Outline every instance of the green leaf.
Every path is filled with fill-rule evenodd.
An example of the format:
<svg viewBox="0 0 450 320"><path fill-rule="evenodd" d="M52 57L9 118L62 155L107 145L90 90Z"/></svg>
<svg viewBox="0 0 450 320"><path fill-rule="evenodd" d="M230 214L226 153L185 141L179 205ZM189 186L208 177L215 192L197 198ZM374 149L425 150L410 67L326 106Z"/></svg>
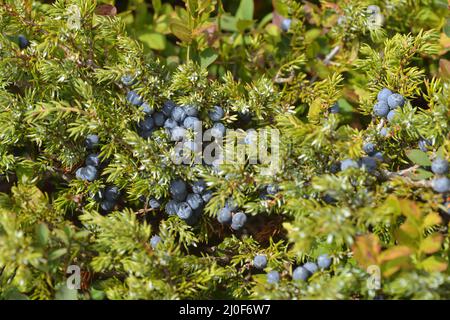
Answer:
<svg viewBox="0 0 450 320"><path fill-rule="evenodd" d="M90 290L90 294L93 300L104 300L106 296L105 292L101 290L98 290L94 288L91 288Z"/></svg>
<svg viewBox="0 0 450 320"><path fill-rule="evenodd" d="M358 264L365 268L371 265L378 265L379 260L379 256L381 249L381 247L379 239L376 235L372 234L368 234L357 237L352 249L354 255L354 259L358 262Z"/></svg>
<svg viewBox="0 0 450 320"><path fill-rule="evenodd" d="M308 114L308 119L312 122L317 122L322 111L322 106L321 101L320 99L316 99L310 104Z"/></svg>
<svg viewBox="0 0 450 320"><path fill-rule="evenodd" d="M187 28L185 24L178 20L172 20L170 24L170 29L173 34L179 39L184 42L185 42L189 43L192 39L192 35L190 29Z"/></svg>
<svg viewBox="0 0 450 320"><path fill-rule="evenodd" d="M48 257L49 260L55 260L67 253L67 249L65 248L60 248L62 249L58 249L51 252Z"/></svg>
<svg viewBox="0 0 450 320"><path fill-rule="evenodd" d="M414 150L410 150L406 151L406 154L409 159L415 164L417 164L423 166L431 166L431 162L428 156L425 152L422 151L417 149L412 149Z"/></svg>
<svg viewBox="0 0 450 320"><path fill-rule="evenodd" d="M253 0L241 0L241 1L236 13L236 18L243 20L251 20L253 19L254 5Z"/></svg>
<svg viewBox="0 0 450 320"><path fill-rule="evenodd" d="M380 261L383 262L397 259L401 257L409 256L412 252L412 250L410 247L403 245L399 246L395 246L387 249L380 254Z"/></svg>
<svg viewBox="0 0 450 320"><path fill-rule="evenodd" d="M220 19L220 25L222 30L227 31L236 32L238 31L237 26L237 21L236 17L231 16L227 15L223 15Z"/></svg>
<svg viewBox="0 0 450 320"><path fill-rule="evenodd" d="M49 237L49 230L46 224L45 223L41 223L36 226L36 230L37 240L40 245L43 246L47 245Z"/></svg>
<svg viewBox="0 0 450 320"><path fill-rule="evenodd" d="M56 229L55 228L54 233L58 238L59 239L67 246L70 244L70 240L68 235L62 230L58 229Z"/></svg>
<svg viewBox="0 0 450 320"><path fill-rule="evenodd" d="M60 284L57 289L55 295L55 300L78 300L78 291L75 289L70 289L64 284Z"/></svg>
<svg viewBox="0 0 450 320"><path fill-rule="evenodd" d="M157 13L158 13L161 8L161 0L152 0L152 6L156 14Z"/></svg>
<svg viewBox="0 0 450 320"><path fill-rule="evenodd" d="M285 1L281 0L272 0L274 8L278 13L284 17L288 17L289 6L288 5Z"/></svg>
<svg viewBox="0 0 450 320"><path fill-rule="evenodd" d="M148 13L147 6L145 3L142 3L137 5L135 12L135 17L134 24L135 28L139 31L141 31L149 24L151 17Z"/></svg>
<svg viewBox="0 0 450 320"><path fill-rule="evenodd" d="M446 23L443 29L445 34L446 34L447 37L450 37L450 18L447 18Z"/></svg>
<svg viewBox="0 0 450 320"><path fill-rule="evenodd" d="M7 300L29 300L28 296L27 296L23 294L16 288L14 288L7 290L4 294L4 299Z"/></svg>
<svg viewBox="0 0 450 320"><path fill-rule="evenodd" d="M444 146L440 146L436 152L436 157L445 158L444 151Z"/></svg>
<svg viewBox="0 0 450 320"><path fill-rule="evenodd" d="M342 98L338 100L339 108L342 113L351 113L353 112L353 108L352 106L346 99Z"/></svg>
<svg viewBox="0 0 450 320"><path fill-rule="evenodd" d="M152 49L157 50L164 50L166 47L166 37L163 35L159 33L146 33L139 36L138 39L144 43L149 47Z"/></svg>
<svg viewBox="0 0 450 320"><path fill-rule="evenodd" d="M416 170L411 176L412 179L417 181L424 180L428 179L434 176L435 175L431 172L420 168Z"/></svg>
<svg viewBox="0 0 450 320"><path fill-rule="evenodd" d="M251 20L238 20L237 23L237 27L238 31L243 32L247 29L251 27L253 25L253 21Z"/></svg>
<svg viewBox="0 0 450 320"><path fill-rule="evenodd" d="M443 238L442 234L436 233L429 236L423 240L420 244L420 251L429 254L437 252L441 247L443 239Z"/></svg>
<svg viewBox="0 0 450 320"><path fill-rule="evenodd" d="M435 256L432 256L422 261L421 265L423 269L429 272L442 272L446 270L448 265L446 261L443 259L439 257Z"/></svg>
<svg viewBox="0 0 450 320"><path fill-rule="evenodd" d="M433 212L429 214L428 214L423 221L422 227L424 228L428 228L435 225L440 224L442 221L442 219L438 213Z"/></svg>
<svg viewBox="0 0 450 320"><path fill-rule="evenodd" d="M315 28L308 30L305 34L305 41L306 43L310 43L312 42L321 35L322 31L323 30L316 28Z"/></svg>
<svg viewBox="0 0 450 320"><path fill-rule="evenodd" d="M218 58L218 54L211 48L207 48L200 53L200 60L201 66L202 68L206 68L210 65Z"/></svg>
<svg viewBox="0 0 450 320"><path fill-rule="evenodd" d="M267 24L271 22L273 18L273 14L271 13L268 14L262 19L261 20L258 24L258 28L262 28L263 27Z"/></svg>

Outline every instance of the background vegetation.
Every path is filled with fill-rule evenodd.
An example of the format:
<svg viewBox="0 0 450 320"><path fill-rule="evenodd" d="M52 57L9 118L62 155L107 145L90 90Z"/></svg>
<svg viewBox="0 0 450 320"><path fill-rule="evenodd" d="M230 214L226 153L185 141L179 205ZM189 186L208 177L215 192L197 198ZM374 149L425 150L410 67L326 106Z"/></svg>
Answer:
<svg viewBox="0 0 450 320"><path fill-rule="evenodd" d="M436 157L449 159L450 45L449 5L445 0L229 1L220 0L150 1L139 0L117 1L69 0L50 1L4 0L0 5L0 295L1 299L277 299L450 299L448 194L433 191L431 164ZM216 170L204 165L185 166L172 164L169 157L174 145L163 129L146 138L139 135L137 123L145 117L143 110L127 102L128 89L121 78L129 74L135 79L131 87L157 112L168 99L183 105L195 105L207 125L212 124L206 115L217 104L225 110L223 121L229 129L269 128L280 129L282 170L272 177L259 174L265 165L227 164ZM165 212L171 180L179 178L191 183L203 178L214 195L194 226ZM404 96L407 102L390 122L372 115L378 92L385 87ZM77 169L83 166L88 153L84 141L89 134L98 134L101 163L97 180L90 182L75 178ZM236 231L217 221L217 213L231 197L249 218L243 229ZM307 281L292 281L293 270L308 261L313 262L323 253L333 258L331 268L314 273ZM364 168L337 169L344 159L359 161L367 156L362 147L370 141L381 155L373 169ZM106 212L100 208L97 194L109 186L120 188L120 197L113 209ZM80 266L83 279L80 291L66 287L68 265ZM253 260L257 254L265 254L269 261L263 271L254 267ZM373 277L370 266L380 267L381 286L367 285ZM279 271L280 282L267 283L266 272ZM149 198L161 198L161 209L148 208ZM157 233L162 241L152 248L150 240ZM279 187L273 195L264 191L269 184ZM290 28L282 30L286 19L291 19ZM22 45L19 35L24 35L29 43ZM339 113L330 110L337 103Z"/></svg>

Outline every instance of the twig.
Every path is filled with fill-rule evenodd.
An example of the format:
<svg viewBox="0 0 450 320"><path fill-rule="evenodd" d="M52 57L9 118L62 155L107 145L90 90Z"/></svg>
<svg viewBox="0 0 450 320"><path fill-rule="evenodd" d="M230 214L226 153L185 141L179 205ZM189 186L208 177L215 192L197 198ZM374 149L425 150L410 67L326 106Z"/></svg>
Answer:
<svg viewBox="0 0 450 320"><path fill-rule="evenodd" d="M331 61L339 51L340 50L340 46L339 45L335 47L334 47L326 57L324 58L323 62L325 65L329 65ZM317 77L317 74L312 77L310 82L312 83L316 81L318 76Z"/></svg>
<svg viewBox="0 0 450 320"><path fill-rule="evenodd" d="M325 65L329 65L331 61L334 57L339 51L340 50L340 46L335 46L331 51L325 58L323 61Z"/></svg>
<svg viewBox="0 0 450 320"><path fill-rule="evenodd" d="M413 166L396 172L384 171L385 175L389 178L394 178L392 177L400 176L404 177L410 175L408 174L412 173L420 167L419 165L415 165Z"/></svg>
<svg viewBox="0 0 450 320"><path fill-rule="evenodd" d="M397 172L392 172L385 170L383 173L387 179L392 179L398 177L402 178L406 183L412 186L419 187L424 187L428 188L431 187L431 181L424 180L416 181L411 179L408 175L416 170L420 167L419 165L415 165L413 166Z"/></svg>

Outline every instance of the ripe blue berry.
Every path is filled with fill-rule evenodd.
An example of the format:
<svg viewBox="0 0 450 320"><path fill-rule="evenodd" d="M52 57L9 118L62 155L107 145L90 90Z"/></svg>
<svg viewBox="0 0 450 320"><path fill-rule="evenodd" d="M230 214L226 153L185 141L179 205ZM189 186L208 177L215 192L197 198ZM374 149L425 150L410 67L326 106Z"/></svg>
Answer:
<svg viewBox="0 0 450 320"><path fill-rule="evenodd" d="M253 145L257 143L258 138L258 134L256 130L252 129L248 130L245 137L244 138L244 144L251 145Z"/></svg>
<svg viewBox="0 0 450 320"><path fill-rule="evenodd" d="M213 126L211 130L211 135L216 138L220 138L224 136L226 131L226 129L224 125L222 123L216 122Z"/></svg>
<svg viewBox="0 0 450 320"><path fill-rule="evenodd" d="M103 190L98 190L97 192L93 193L94 192L89 192L89 196L92 197L93 200L97 202L100 202L103 198Z"/></svg>
<svg viewBox="0 0 450 320"><path fill-rule="evenodd" d="M237 210L238 209L238 205L234 199L233 198L229 198L226 200L225 207L226 207L231 211L233 212Z"/></svg>
<svg viewBox="0 0 450 320"><path fill-rule="evenodd" d="M187 191L184 191L186 192L175 194L177 195L173 195L173 199L178 201L181 202L185 200L187 196Z"/></svg>
<svg viewBox="0 0 450 320"><path fill-rule="evenodd" d="M184 194L187 192L187 187L186 183L183 180L179 179L175 179L177 180L173 180L170 185L170 192L172 196L174 196Z"/></svg>
<svg viewBox="0 0 450 320"><path fill-rule="evenodd" d="M202 198L205 203L209 202L213 196L213 191L209 190L206 190L206 191L202 193Z"/></svg>
<svg viewBox="0 0 450 320"><path fill-rule="evenodd" d="M330 168L330 172L334 174L340 171L340 162L335 162L331 164Z"/></svg>
<svg viewBox="0 0 450 320"><path fill-rule="evenodd" d="M127 93L127 101L131 103L132 105L139 106L143 103L142 98L133 90L132 90Z"/></svg>
<svg viewBox="0 0 450 320"><path fill-rule="evenodd" d="M336 202L336 199L332 196L329 194L325 194L323 198L324 202L328 204L332 204Z"/></svg>
<svg viewBox="0 0 450 320"><path fill-rule="evenodd" d="M166 213L169 215L173 215L177 214L177 213L179 209L179 202L175 200L171 200L166 204L165 209Z"/></svg>
<svg viewBox="0 0 450 320"><path fill-rule="evenodd" d="M162 110L163 115L166 117L170 117L173 109L176 105L175 103L169 100L164 103Z"/></svg>
<svg viewBox="0 0 450 320"><path fill-rule="evenodd" d="M112 210L113 210L114 206L115 206L115 202L107 200L105 200L101 202L100 207L103 211L108 212Z"/></svg>
<svg viewBox="0 0 450 320"><path fill-rule="evenodd" d="M387 116L387 120L390 122L392 122L394 119L397 113L395 109L390 111L389 112Z"/></svg>
<svg viewBox="0 0 450 320"><path fill-rule="evenodd" d="M345 16L339 16L338 21L337 19L337 24L340 25L342 25L346 23L347 19Z"/></svg>
<svg viewBox="0 0 450 320"><path fill-rule="evenodd" d="M164 128L169 129L169 130L175 128L177 126L177 122L171 118L167 118L165 122L164 123Z"/></svg>
<svg viewBox="0 0 450 320"><path fill-rule="evenodd" d="M193 210L195 210L199 208L203 205L203 201L202 197L199 194L193 193L189 194L188 194L186 198L186 201Z"/></svg>
<svg viewBox="0 0 450 320"><path fill-rule="evenodd" d="M331 108L330 106L329 112L333 114L338 114L340 111L340 107L338 103L339 102L337 102L333 104Z"/></svg>
<svg viewBox="0 0 450 320"><path fill-rule="evenodd" d="M30 43L29 42L27 38L23 35L19 35L18 38L18 43L21 50L22 50L29 46Z"/></svg>
<svg viewBox="0 0 450 320"><path fill-rule="evenodd" d="M384 127L380 129L379 134L380 136L385 137L387 136L388 132L387 128Z"/></svg>
<svg viewBox="0 0 450 320"><path fill-rule="evenodd" d="M418 142L418 146L421 151L426 152L428 151L428 147L432 145L431 141L427 139L423 139Z"/></svg>
<svg viewBox="0 0 450 320"><path fill-rule="evenodd" d="M97 176L97 170L94 166L88 165L85 168L85 174L86 180L91 181L95 180Z"/></svg>
<svg viewBox="0 0 450 320"><path fill-rule="evenodd" d="M360 167L368 171L369 173L375 171L377 167L377 163L374 157L363 157L360 162Z"/></svg>
<svg viewBox="0 0 450 320"><path fill-rule="evenodd" d="M394 109L398 107L401 107L405 104L405 100L403 96L397 93L394 93L388 97L387 102L389 106L390 109Z"/></svg>
<svg viewBox="0 0 450 320"><path fill-rule="evenodd" d="M161 203L160 202L158 199L154 198L150 198L148 204L152 209L156 209L160 208Z"/></svg>
<svg viewBox="0 0 450 320"><path fill-rule="evenodd" d="M310 272L305 268L300 266L293 271L292 277L294 281L299 281L297 280L305 281L311 276Z"/></svg>
<svg viewBox="0 0 450 320"><path fill-rule="evenodd" d="M317 262L318 266L322 269L327 269L331 266L332 260L329 256L328 254L322 254L317 258Z"/></svg>
<svg viewBox="0 0 450 320"><path fill-rule="evenodd" d="M191 226L196 224L198 221L200 217L200 214L197 213L200 212L201 214L201 211L196 210L194 211L193 211L191 216L187 219L185 221L187 224Z"/></svg>
<svg viewBox="0 0 450 320"><path fill-rule="evenodd" d="M253 117L253 114L251 112L245 111L243 112L238 112L238 116L239 122L241 122L243 124L247 124L251 122Z"/></svg>
<svg viewBox="0 0 450 320"><path fill-rule="evenodd" d="M445 193L449 191L450 191L450 180L446 177L440 177L432 180L431 184L434 191L440 193Z"/></svg>
<svg viewBox="0 0 450 320"><path fill-rule="evenodd" d="M364 143L363 150L367 155L372 156L375 152L375 145L373 143L369 142L365 144Z"/></svg>
<svg viewBox="0 0 450 320"><path fill-rule="evenodd" d="M432 172L438 175L444 175L448 173L449 165L448 161L444 159L440 158L437 158L433 160L431 167Z"/></svg>
<svg viewBox="0 0 450 320"><path fill-rule="evenodd" d="M378 117L385 117L388 115L389 111L389 107L386 101L379 101L374 105L373 109L373 113Z"/></svg>
<svg viewBox="0 0 450 320"><path fill-rule="evenodd" d="M76 171L76 176L78 179L90 181L96 180L95 179L97 175L97 170L94 166L88 165L88 166L80 168Z"/></svg>
<svg viewBox="0 0 450 320"><path fill-rule="evenodd" d="M155 126L160 127L162 127L164 125L166 118L162 112L156 112L153 116L153 118Z"/></svg>
<svg viewBox="0 0 450 320"><path fill-rule="evenodd" d="M88 165L96 167L100 164L99 155L95 153L96 154L89 154L86 159L85 164Z"/></svg>
<svg viewBox="0 0 450 320"><path fill-rule="evenodd" d="M264 255L256 255L254 258L253 262L253 266L258 269L264 269L267 265L267 257Z"/></svg>
<svg viewBox="0 0 450 320"><path fill-rule="evenodd" d="M153 235L155 236L152 236L150 240L150 244L153 249L156 249L157 245L160 243L161 239L161 237L157 235Z"/></svg>
<svg viewBox="0 0 450 320"><path fill-rule="evenodd" d="M184 147L193 152L196 153L200 152L202 150L202 146L200 142L196 142L191 140L184 142Z"/></svg>
<svg viewBox="0 0 450 320"><path fill-rule="evenodd" d="M281 25L281 29L286 32L289 30L292 23L292 20L288 18L286 18L282 20Z"/></svg>
<svg viewBox="0 0 450 320"><path fill-rule="evenodd" d="M266 190L264 189L265 190L260 190L259 193L259 198L262 200L266 200L270 199L268 195Z"/></svg>
<svg viewBox="0 0 450 320"><path fill-rule="evenodd" d="M138 130L140 136L145 139L149 138L152 134L154 130L155 129L145 130L140 129L139 132Z"/></svg>
<svg viewBox="0 0 450 320"><path fill-rule="evenodd" d="M267 273L267 283L272 284L278 283L280 279L280 275L278 271L273 270Z"/></svg>
<svg viewBox="0 0 450 320"><path fill-rule="evenodd" d="M357 168L359 167L357 162L351 159L346 159L342 161L340 166L341 170L342 171L346 170L350 168Z"/></svg>
<svg viewBox="0 0 450 320"><path fill-rule="evenodd" d="M245 224L247 220L247 216L243 212L239 212L234 215L233 214L231 228L234 230L238 230L242 228Z"/></svg>
<svg viewBox="0 0 450 320"><path fill-rule="evenodd" d="M379 101L383 101L387 102L388 97L393 94L392 91L386 88L382 88L384 89L380 90L377 96L377 97Z"/></svg>
<svg viewBox="0 0 450 320"><path fill-rule="evenodd" d="M318 271L318 267L316 263L312 262L308 262L304 264L303 267L304 268L312 274L313 274Z"/></svg>
<svg viewBox="0 0 450 320"><path fill-rule="evenodd" d="M197 194L199 194L203 193L206 189L206 182L205 184L204 180L199 180L192 183L192 191Z"/></svg>
<svg viewBox="0 0 450 320"><path fill-rule="evenodd" d="M379 6L375 5L369 5L367 8L367 12L371 15L373 15L379 13L381 12L379 11L381 11Z"/></svg>
<svg viewBox="0 0 450 320"><path fill-rule="evenodd" d="M154 121L152 117L148 116L143 120L139 121L138 126L141 130L146 131L151 131L154 127Z"/></svg>
<svg viewBox="0 0 450 320"><path fill-rule="evenodd" d="M126 75L125 75L121 77L121 81L125 86L129 86L133 84L133 80L134 80L132 76L128 74Z"/></svg>
<svg viewBox="0 0 450 320"><path fill-rule="evenodd" d="M184 139L186 135L186 131L183 127L177 126L171 130L171 140L174 141L180 141Z"/></svg>
<svg viewBox="0 0 450 320"><path fill-rule="evenodd" d="M377 152L373 155L373 159L374 158L379 161L383 162L384 161L384 157L382 152Z"/></svg>
<svg viewBox="0 0 450 320"><path fill-rule="evenodd" d="M279 188L278 185L273 184L269 184L266 189L267 194L274 195L278 193L279 192Z"/></svg>
<svg viewBox="0 0 450 320"><path fill-rule="evenodd" d="M172 151L171 155L171 159L173 163L178 165L187 163L189 160L184 149L185 148L178 147L178 146Z"/></svg>
<svg viewBox="0 0 450 320"><path fill-rule="evenodd" d="M215 172L219 172L219 169L224 160L223 157L224 156L220 154L215 156L213 162L212 160L211 165L215 170Z"/></svg>
<svg viewBox="0 0 450 320"><path fill-rule="evenodd" d="M231 222L232 220L232 214L230 210L228 208L224 207L225 208L220 209L218 213L217 219L219 223L223 224L227 224Z"/></svg>
<svg viewBox="0 0 450 320"><path fill-rule="evenodd" d="M200 128L201 124L201 122L197 117L191 116L189 116L185 118L183 122L183 126L187 129L194 130L197 128Z"/></svg>
<svg viewBox="0 0 450 320"><path fill-rule="evenodd" d="M176 106L172 110L171 116L173 120L177 121L178 123L182 123L186 117L187 116L184 108Z"/></svg>
<svg viewBox="0 0 450 320"><path fill-rule="evenodd" d="M151 115L153 112L154 111L147 102L144 102L140 107L142 111L148 115Z"/></svg>
<svg viewBox="0 0 450 320"><path fill-rule="evenodd" d="M99 139L98 135L91 134L87 136L85 142L86 148L91 149L95 148L99 143Z"/></svg>
<svg viewBox="0 0 450 320"><path fill-rule="evenodd" d="M188 220L192 216L193 212L192 208L190 207L188 203L184 202L183 202L179 205L177 213L178 217L179 217L184 220Z"/></svg>
<svg viewBox="0 0 450 320"><path fill-rule="evenodd" d="M105 190L104 195L105 199L111 201L115 201L119 198L120 194L118 187L114 186L110 187L107 187Z"/></svg>
<svg viewBox="0 0 450 320"><path fill-rule="evenodd" d="M196 117L198 114L198 110L195 106L191 105L187 105L183 107L187 116Z"/></svg>
<svg viewBox="0 0 450 320"><path fill-rule="evenodd" d="M445 201L444 206L446 209L445 211L446 215L450 216L450 202L446 202Z"/></svg>
<svg viewBox="0 0 450 320"><path fill-rule="evenodd" d="M84 167L81 167L77 169L75 173L77 179L84 180L84 171L85 171Z"/></svg>
<svg viewBox="0 0 450 320"><path fill-rule="evenodd" d="M211 120L215 122L219 121L223 118L224 114L224 110L219 106L214 106L209 112L209 116Z"/></svg>

